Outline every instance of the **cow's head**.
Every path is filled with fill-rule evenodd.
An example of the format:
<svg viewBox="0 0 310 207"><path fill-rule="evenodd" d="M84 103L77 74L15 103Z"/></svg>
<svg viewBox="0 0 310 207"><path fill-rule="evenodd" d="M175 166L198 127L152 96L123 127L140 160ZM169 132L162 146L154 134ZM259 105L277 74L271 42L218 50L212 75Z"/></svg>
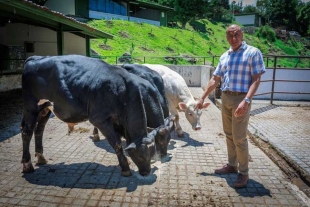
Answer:
<svg viewBox="0 0 310 207"><path fill-rule="evenodd" d="M139 174L143 176L148 176L151 170L151 159L155 154L155 150L154 137L153 139L149 138L143 138L142 142L141 143L141 139L139 143L134 143L134 142L129 145L125 149L128 153L131 158L138 168L139 170ZM144 140L147 139L147 141Z"/></svg>
<svg viewBox="0 0 310 207"><path fill-rule="evenodd" d="M197 106L197 101L193 102L191 102L187 105L183 102L179 102L179 104L178 105L180 110L185 112L185 115L187 119L192 126L192 129L195 130L201 130L200 117L202 113L202 109L208 108L207 107L211 104L209 103L204 103L201 109L196 109L195 111L196 104Z"/></svg>
<svg viewBox="0 0 310 207"><path fill-rule="evenodd" d="M155 129L147 127L150 132L148 136L155 137L156 150L160 152L161 156L166 156L167 154L167 148L171 139L171 132L174 131L175 127L174 124L175 116L172 116L172 115L164 119L164 125L160 126Z"/></svg>

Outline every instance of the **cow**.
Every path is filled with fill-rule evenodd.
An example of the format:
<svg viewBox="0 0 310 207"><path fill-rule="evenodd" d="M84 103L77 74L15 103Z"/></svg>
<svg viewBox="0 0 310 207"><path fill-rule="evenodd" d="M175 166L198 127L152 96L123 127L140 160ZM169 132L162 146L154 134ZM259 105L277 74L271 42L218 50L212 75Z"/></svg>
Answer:
<svg viewBox="0 0 310 207"><path fill-rule="evenodd" d="M125 69L125 70L146 80L150 82L150 84L158 90L159 99L164 114L164 118L169 119L165 121L165 125L160 127L155 137L155 143L157 144L156 149L159 149L159 153L163 156L167 155L167 147L171 138L170 132L174 130L174 116L169 117L169 113L168 104L165 94L164 87L164 83L162 78L159 73L150 69L145 66L137 64L125 64L121 67ZM158 120L148 119L147 124L148 130L151 130L155 128L159 125ZM93 141L100 141L98 129L94 127L93 134ZM73 130L74 124L68 123L69 132ZM150 113L146 109L146 114ZM161 146L158 146L159 143L161 143ZM121 133L123 131L120 129Z"/></svg>
<svg viewBox="0 0 310 207"><path fill-rule="evenodd" d="M31 139L34 133L35 139L35 154L38 159L37 164L46 164L43 154L42 138L45 126L50 116L52 110L57 117L61 120L68 123L79 123L87 120L101 131L115 151L121 168L121 172L123 176L130 176L131 173L127 159L124 155L121 140L121 135L118 131L119 128L125 131L125 135L127 145L126 150L133 161L137 165L139 172L142 176L148 175L151 170L150 160L155 153L155 146L154 142L156 134L160 125L164 125L163 113L159 102L157 90L147 81L126 71L120 67L110 65L101 60L78 55L67 55L63 56L34 56L30 57L26 60L22 76L22 88L23 114L21 126L23 149L22 161L24 173L35 171L31 162L31 156L29 151L29 147ZM147 130L147 119L159 120L156 129L149 134ZM149 111L148 116L145 110Z"/></svg>
<svg viewBox="0 0 310 207"><path fill-rule="evenodd" d="M151 84L153 86L158 90L159 96L160 101L164 115L165 118L169 116L169 112L168 103L165 93L165 88L163 79L159 73L155 71L150 69L147 67L143 65L137 64L130 64L126 63L128 64L123 64L122 67L123 68L129 72L138 76L144 79L149 81Z"/></svg>
<svg viewBox="0 0 310 207"><path fill-rule="evenodd" d="M179 116L178 111L184 111L186 118L192 126L192 130L201 130L200 117L203 109L207 108L211 103L204 103L202 109L196 109L195 111L195 107L198 101L194 99L183 77L176 72L166 66L154 64L142 64L147 67L159 73L162 77L164 82L165 90L166 97L168 101L168 105L170 113L175 116L175 125L177 133L179 137L183 137L184 135L182 128L179 122Z"/></svg>

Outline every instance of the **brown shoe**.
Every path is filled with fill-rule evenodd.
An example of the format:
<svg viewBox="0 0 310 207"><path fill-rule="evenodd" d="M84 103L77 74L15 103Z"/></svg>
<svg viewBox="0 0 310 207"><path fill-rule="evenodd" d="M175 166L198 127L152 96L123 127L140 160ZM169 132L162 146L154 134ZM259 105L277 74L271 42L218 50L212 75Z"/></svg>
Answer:
<svg viewBox="0 0 310 207"><path fill-rule="evenodd" d="M244 175L240 173L239 172L237 180L234 185L236 187L234 188L239 188L246 187L249 177L248 175Z"/></svg>
<svg viewBox="0 0 310 207"><path fill-rule="evenodd" d="M224 174L237 173L238 171L236 166L231 166L227 164L222 167L223 168L217 169L215 170L215 174Z"/></svg>

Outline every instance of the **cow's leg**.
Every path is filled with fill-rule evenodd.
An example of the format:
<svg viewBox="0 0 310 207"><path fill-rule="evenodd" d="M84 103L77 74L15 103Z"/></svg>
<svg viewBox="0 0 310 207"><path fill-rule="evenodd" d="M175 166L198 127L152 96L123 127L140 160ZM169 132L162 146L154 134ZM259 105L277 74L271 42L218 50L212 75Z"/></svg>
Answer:
<svg viewBox="0 0 310 207"><path fill-rule="evenodd" d="M98 133L98 128L94 127L93 132L93 141L96 142L100 141L99 132Z"/></svg>
<svg viewBox="0 0 310 207"><path fill-rule="evenodd" d="M75 124L76 125L78 124L75 123L68 123L68 131L67 135L68 135L72 134L70 133L73 132Z"/></svg>
<svg viewBox="0 0 310 207"><path fill-rule="evenodd" d="M169 106L169 110L171 114L175 116L175 128L176 126L175 130L177 131L178 137L182 137L184 136L182 128L180 125L179 120L179 116L178 112L175 107L170 107L170 104Z"/></svg>
<svg viewBox="0 0 310 207"><path fill-rule="evenodd" d="M42 165L47 163L47 162L43 155L43 148L42 139L45 126L48 120L51 113L51 112L47 107L40 112L38 119L37 125L34 131L35 135L35 155L37 158L37 165Z"/></svg>
<svg viewBox="0 0 310 207"><path fill-rule="evenodd" d="M89 120L93 125L99 129L101 133L105 136L109 143L115 151L116 154L121 168L121 172L123 176L131 176L131 173L127 159L124 154L121 141L121 136L115 131L113 126L113 122L112 118L107 119L109 120L98 122L98 120L95 122L93 122L91 118Z"/></svg>
<svg viewBox="0 0 310 207"><path fill-rule="evenodd" d="M21 126L22 138L23 146L23 150L22 161L21 161L23 165L23 173L33 172L34 170L31 160L31 156L29 150L30 143L34 130L36 123L37 118L37 114L28 112L29 113L24 113Z"/></svg>

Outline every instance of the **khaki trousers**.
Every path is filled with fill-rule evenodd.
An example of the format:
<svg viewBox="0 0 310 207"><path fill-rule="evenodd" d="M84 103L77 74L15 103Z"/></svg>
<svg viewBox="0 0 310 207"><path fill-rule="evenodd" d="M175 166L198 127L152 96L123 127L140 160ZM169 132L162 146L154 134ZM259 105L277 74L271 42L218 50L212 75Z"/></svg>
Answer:
<svg viewBox="0 0 310 207"><path fill-rule="evenodd" d="M246 175L248 174L249 168L249 153L247 135L248 122L249 122L251 103L249 106L247 111L245 115L241 117L235 117L234 113L241 101L245 98L246 94L237 95L233 95L222 93L221 99L222 101L222 115L223 129L226 136L227 149L228 153L228 164L231 166L237 166L240 173Z"/></svg>

